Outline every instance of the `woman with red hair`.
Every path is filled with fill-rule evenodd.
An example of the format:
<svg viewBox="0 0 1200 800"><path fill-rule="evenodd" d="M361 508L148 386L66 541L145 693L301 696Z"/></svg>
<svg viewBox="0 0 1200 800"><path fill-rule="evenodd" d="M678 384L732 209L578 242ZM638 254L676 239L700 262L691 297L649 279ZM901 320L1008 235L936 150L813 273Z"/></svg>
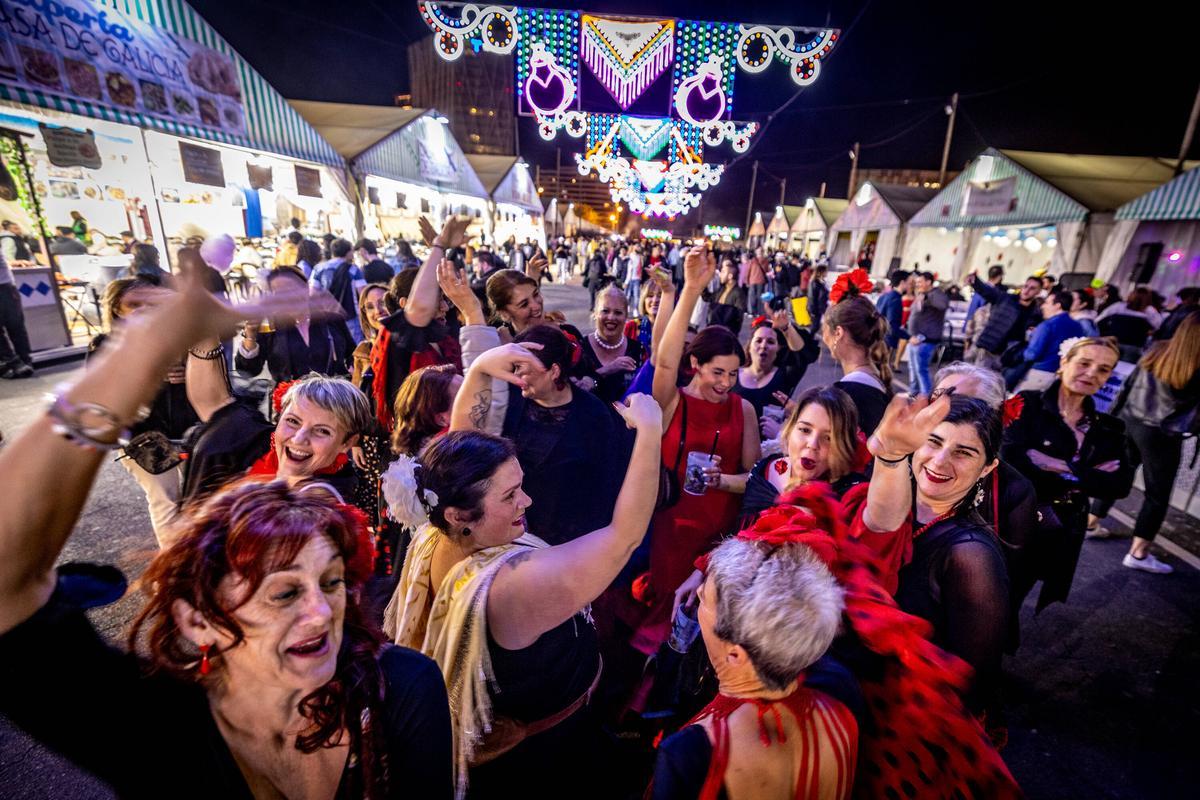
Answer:
<svg viewBox="0 0 1200 800"><path fill-rule="evenodd" d="M241 317L261 317L265 306L247 311L228 308L194 284L153 310L131 318L97 365L57 393L46 413L0 453L0 474L7 489L0 504L0 662L4 664L0 712L53 749L94 773L125 797L448 797L451 790L450 730L446 695L436 665L411 650L384 646L357 609L357 591L369 570L370 552L359 515L319 486L251 483L225 490L202 506L176 543L160 553L141 582L148 601L130 636L129 654L106 645L84 614L85 608L118 598L126 591L122 575L110 566L54 565L88 495L105 452L115 447L181 351L201 340L228 332ZM84 723L102 723L102 735ZM145 632L145 651L135 649Z"/></svg>

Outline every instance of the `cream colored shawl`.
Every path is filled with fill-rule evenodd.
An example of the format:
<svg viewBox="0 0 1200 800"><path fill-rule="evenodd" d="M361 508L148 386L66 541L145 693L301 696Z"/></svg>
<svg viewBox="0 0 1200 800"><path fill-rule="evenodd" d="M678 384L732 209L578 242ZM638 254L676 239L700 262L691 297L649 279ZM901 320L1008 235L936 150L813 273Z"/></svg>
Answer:
<svg viewBox="0 0 1200 800"><path fill-rule="evenodd" d="M509 559L530 547L539 548L548 546L544 541L527 533L511 543L481 550L462 560L449 571L435 591L431 591L431 563L439 537L445 535L430 525L425 525L415 534L407 554L398 586L384 613L384 632L399 645L418 650L436 661L442 671L448 691L453 728L456 777L456 799L464 796L467 784L467 769L475 748L491 728L492 714L488 683L494 682L487 640L487 596L491 583L499 569Z"/></svg>

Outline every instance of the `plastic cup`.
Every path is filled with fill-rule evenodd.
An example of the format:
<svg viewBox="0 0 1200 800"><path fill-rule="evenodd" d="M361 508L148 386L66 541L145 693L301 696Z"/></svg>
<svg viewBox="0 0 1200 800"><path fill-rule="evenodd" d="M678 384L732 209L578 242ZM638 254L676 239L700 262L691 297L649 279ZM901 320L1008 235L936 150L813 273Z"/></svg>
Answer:
<svg viewBox="0 0 1200 800"><path fill-rule="evenodd" d="M715 456L699 451L691 451L687 455L685 478L683 488L685 492L694 495L702 495L706 493L708 485L705 475L705 470L717 464Z"/></svg>
<svg viewBox="0 0 1200 800"><path fill-rule="evenodd" d="M695 603L690 607L681 604L677 609L672 622L671 631L668 641L668 646L677 653L686 653L699 633L699 626L697 618L697 607Z"/></svg>

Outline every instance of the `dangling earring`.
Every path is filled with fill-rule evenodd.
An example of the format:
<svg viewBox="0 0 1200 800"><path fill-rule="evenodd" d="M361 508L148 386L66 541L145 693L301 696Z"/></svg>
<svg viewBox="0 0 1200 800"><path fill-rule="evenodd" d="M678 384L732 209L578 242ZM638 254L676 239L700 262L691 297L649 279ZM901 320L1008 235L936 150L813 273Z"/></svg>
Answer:
<svg viewBox="0 0 1200 800"><path fill-rule="evenodd" d="M977 484L977 489L973 503L974 506L977 507L982 504L985 498L985 492L982 481L981 479Z"/></svg>
<svg viewBox="0 0 1200 800"><path fill-rule="evenodd" d="M464 527L462 530L462 535L465 536L470 536L471 534L471 529L468 527Z"/></svg>
<svg viewBox="0 0 1200 800"><path fill-rule="evenodd" d="M199 671L202 676L208 675L211 670L211 665L209 657L209 652L211 648L211 645L206 644L199 647L202 657L199 668Z"/></svg>

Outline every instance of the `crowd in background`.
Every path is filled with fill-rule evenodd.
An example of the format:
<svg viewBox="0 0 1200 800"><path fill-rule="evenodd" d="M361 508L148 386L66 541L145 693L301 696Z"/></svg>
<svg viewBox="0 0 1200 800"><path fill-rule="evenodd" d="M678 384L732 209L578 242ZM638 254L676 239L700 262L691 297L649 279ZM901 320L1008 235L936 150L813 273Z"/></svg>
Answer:
<svg viewBox="0 0 1200 800"><path fill-rule="evenodd" d="M548 797L760 798L945 795L1018 797L1004 763L1003 656L1020 646L1019 609L1040 582L1037 607L1067 599L1084 538L1110 535L1101 522L1143 465L1144 497L1124 566L1154 574L1172 569L1148 550L1166 514L1184 439L1200 428L1200 290L1184 289L1168 303L1143 286L1121 298L1113 286L1064 289L1048 274L1007 288L1000 265L959 285L930 272L895 270L884 284L782 251L589 237L471 247L460 219L437 230L423 220L420 262L410 245L286 235L249 306L229 306L226 274L238 245L222 236L180 250L174 276L137 245L129 275L108 285L104 302L112 333L94 343L84 376L57 395L47 416L0 454L0 473L16 487L54 478L63 496L0 512L0 660L23 652L0 711L121 790L140 795L186 767L198 795L321 790L325 796ZM114 448L145 493L161 552L141 582L147 603L129 638L135 661L104 645L81 613L89 601L123 591L113 570L52 571L101 461ZM542 283L579 278L590 294L592 327L586 334L544 303ZM71 723L79 716L114 718L121 750L95 744ZM1131 368L1105 411L1096 400L1122 361ZM827 385L802 380L821 357L841 374ZM260 396L245 390L265 372L270 384ZM907 395L893 374L907 360Z"/></svg>

